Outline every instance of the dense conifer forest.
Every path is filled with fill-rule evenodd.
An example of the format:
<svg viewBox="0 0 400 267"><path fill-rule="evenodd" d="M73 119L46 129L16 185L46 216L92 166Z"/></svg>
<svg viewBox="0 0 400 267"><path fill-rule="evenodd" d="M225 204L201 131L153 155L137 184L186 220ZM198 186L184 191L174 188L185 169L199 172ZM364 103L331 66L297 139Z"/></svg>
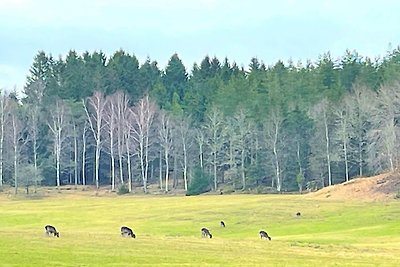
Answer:
<svg viewBox="0 0 400 267"><path fill-rule="evenodd" d="M27 78L23 97L18 97L15 92L7 93L3 87L0 104L0 186L8 184L15 187L77 185L109 186L113 190L124 187L129 191L140 186L146 193L149 184L157 184L161 190L169 191L175 188L187 190L202 183L211 190L228 189L235 190L265 188L275 192L294 191L319 188L359 177L395 170L399 166L400 60L400 47L390 51L382 58L371 59L349 50L336 60L327 52L315 60L266 63L256 58L250 59L248 66L239 66L228 59L205 56L202 61L186 68L177 54L172 55L165 68L161 69L156 62L149 58L141 64L133 54L120 50L108 57L102 51L86 52L81 55L73 51L58 58L41 51L35 56Z"/></svg>

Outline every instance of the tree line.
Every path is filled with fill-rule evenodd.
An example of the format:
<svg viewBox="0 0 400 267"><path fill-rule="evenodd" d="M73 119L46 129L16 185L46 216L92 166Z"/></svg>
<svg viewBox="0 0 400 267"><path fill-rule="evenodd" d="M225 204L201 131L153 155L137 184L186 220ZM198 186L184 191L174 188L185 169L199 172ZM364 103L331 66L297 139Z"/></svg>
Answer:
<svg viewBox="0 0 400 267"><path fill-rule="evenodd" d="M389 51L383 58L370 59L348 49L342 57L334 60L329 53L322 54L315 62L278 62L268 66L253 57L247 69L225 59L221 61L207 56L188 72L177 54L172 55L165 69L160 69L157 62L149 58L141 65L134 54L119 50L108 58L101 52L77 54L74 50L57 59L42 51L35 56L24 89L24 97L18 98L15 92L8 93L2 90L0 105L0 187L8 183L16 188L43 185L79 184L110 185L112 190L124 185L131 191L140 186L146 193L149 184L158 184L159 189L168 191L175 187L187 190L200 173L209 178L208 185L213 191L222 187L234 190L260 187L279 192L317 188L349 180L354 177L395 170L399 163L399 137L400 85L397 78L400 73L400 48Z"/></svg>

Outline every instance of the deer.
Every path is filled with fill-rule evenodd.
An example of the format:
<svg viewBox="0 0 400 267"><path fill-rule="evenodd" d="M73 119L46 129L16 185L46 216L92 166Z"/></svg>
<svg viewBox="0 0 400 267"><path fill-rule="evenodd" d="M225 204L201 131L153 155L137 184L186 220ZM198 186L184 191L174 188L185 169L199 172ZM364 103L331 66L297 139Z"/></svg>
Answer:
<svg viewBox="0 0 400 267"><path fill-rule="evenodd" d="M124 226L122 226L121 229L121 235L124 236L128 237L130 236L132 238L136 238L136 236L133 232L131 228Z"/></svg>
<svg viewBox="0 0 400 267"><path fill-rule="evenodd" d="M54 226L50 225L47 225L43 228L45 228L45 231L48 236L53 235L57 237L59 237L59 233Z"/></svg>
<svg viewBox="0 0 400 267"><path fill-rule="evenodd" d="M222 222L221 220L220 225L220 226L225 228L226 226L223 220Z"/></svg>
<svg viewBox="0 0 400 267"><path fill-rule="evenodd" d="M271 240L271 238L267 233L266 231L262 230L259 232L261 240L263 238Z"/></svg>
<svg viewBox="0 0 400 267"><path fill-rule="evenodd" d="M202 237L207 237L212 238L212 234L210 232L207 228L203 228L201 229Z"/></svg>

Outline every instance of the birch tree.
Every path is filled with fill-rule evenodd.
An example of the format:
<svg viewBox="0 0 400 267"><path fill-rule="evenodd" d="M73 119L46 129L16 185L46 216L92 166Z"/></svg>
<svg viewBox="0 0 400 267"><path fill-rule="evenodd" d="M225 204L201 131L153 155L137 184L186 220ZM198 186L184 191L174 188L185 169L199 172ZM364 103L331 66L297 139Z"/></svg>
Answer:
<svg viewBox="0 0 400 267"><path fill-rule="evenodd" d="M34 169L33 174L37 175L40 173L38 169L38 156L39 142L38 144L39 136L40 114L40 108L41 108L44 95L45 85L43 81L40 78L39 80L32 82L29 88L30 96L28 105L30 110L29 115L28 126L28 130L32 145L31 144L33 155L33 165ZM37 183L37 179L35 179L34 189L36 193Z"/></svg>
<svg viewBox="0 0 400 267"><path fill-rule="evenodd" d="M374 108L370 117L372 128L368 133L369 141L369 161L371 166L377 171L389 170L394 171L398 165L399 159L399 152L400 147L398 144L400 130L397 123L400 113L400 84L395 84L391 86L383 86L378 92L378 96L376 104L372 105Z"/></svg>
<svg viewBox="0 0 400 267"><path fill-rule="evenodd" d="M203 165L204 159L204 154L205 138L204 129L198 128L195 131L195 139L199 148L199 152L198 154L200 166L200 167L203 171L204 163Z"/></svg>
<svg viewBox="0 0 400 267"><path fill-rule="evenodd" d="M242 183L242 189L243 191L246 187L245 160L248 153L249 147L249 140L248 136L250 136L251 123L244 109L239 109L239 110L235 115L235 123L237 128L238 136L237 134L238 140L238 152L240 155L240 172Z"/></svg>
<svg viewBox="0 0 400 267"><path fill-rule="evenodd" d="M67 122L69 114L68 114L67 108L65 104L62 100L57 100L54 106L50 109L49 114L49 118L47 124L53 135L53 145L54 151L53 151L55 159L56 167L56 185L58 189L60 185L61 167L61 158L63 150L63 146L66 139L66 129L68 125Z"/></svg>
<svg viewBox="0 0 400 267"><path fill-rule="evenodd" d="M6 124L8 123L7 119L7 115L9 111L9 106L10 100L8 94L1 92L0 99L0 185L1 189L3 187L4 175L4 146L5 134Z"/></svg>
<svg viewBox="0 0 400 267"><path fill-rule="evenodd" d="M236 188L237 178L238 174L237 167L238 163L237 160L238 154L237 156L238 146L238 137L235 120L232 118L228 118L225 125L226 129L226 142L227 148L224 150L225 154L224 156L225 160L224 164L225 164L229 166L228 170L224 172L224 181L226 175L226 178L232 181L233 187L234 188Z"/></svg>
<svg viewBox="0 0 400 267"><path fill-rule="evenodd" d="M71 125L70 129L73 148L73 154L74 184L76 189L79 182L79 174L80 170L85 170L83 169L84 163L80 167L79 160L85 161L86 151L84 152L81 150L86 149L86 142L84 145L84 136L80 134L87 131L87 120L86 115L81 102L75 102L69 101L65 103L68 105L68 109L70 113L70 118L69 122Z"/></svg>
<svg viewBox="0 0 400 267"><path fill-rule="evenodd" d="M133 108L129 108L128 110L126 119L124 127L125 127L124 133L125 147L127 160L128 180L128 188L129 192L132 192L132 172L131 161L132 153L134 152L134 148L131 148L135 145L134 138L135 140L134 134L133 134L135 130L133 129L135 128L134 121L134 113Z"/></svg>
<svg viewBox="0 0 400 267"><path fill-rule="evenodd" d="M170 151L172 148L172 128L170 120L170 118L167 113L163 110L161 110L159 114L159 134L160 144L162 148L164 153L163 154L165 165L165 192L169 192L169 163Z"/></svg>
<svg viewBox="0 0 400 267"><path fill-rule="evenodd" d="M149 157L150 135L151 129L154 118L156 111L156 105L150 100L148 95L144 96L134 108L133 111L133 117L135 125L134 130L136 141L137 139L138 146L137 150L141 171L142 180L144 185L144 192L147 192L148 173L149 163Z"/></svg>
<svg viewBox="0 0 400 267"><path fill-rule="evenodd" d="M214 106L206 116L207 122L206 120L205 129L207 134L208 144L210 151L210 156L209 160L212 166L213 171L214 185L214 190L216 191L218 187L217 170L220 163L221 156L223 156L222 149L224 143L223 132L223 119L224 121L223 114L216 108Z"/></svg>
<svg viewBox="0 0 400 267"><path fill-rule="evenodd" d="M13 152L13 170L15 193L16 194L18 193L19 181L18 182L19 173L19 169L22 159L22 152L24 148L28 141L26 134L26 121L24 121L24 116L22 108L17 101L12 101L10 104L10 109L8 114L9 116L11 141L11 145Z"/></svg>
<svg viewBox="0 0 400 267"><path fill-rule="evenodd" d="M331 117L329 107L330 109L328 100L325 98L314 106L312 110L311 115L316 123L316 134L321 133L321 137L325 141L320 140L316 140L317 143L312 144L312 146L318 146L319 142L324 143L325 149L324 153L325 155L327 169L328 177L328 185L332 185L331 157L331 130L330 123Z"/></svg>
<svg viewBox="0 0 400 267"><path fill-rule="evenodd" d="M118 91L113 96L114 101L115 105L116 131L118 160L119 166L119 173L120 177L119 178L122 185L124 183L123 170L123 157L126 145L126 142L130 141L125 138L129 132L131 128L128 124L132 123L128 117L133 118L130 115L131 111L129 109L129 99L128 95L122 92Z"/></svg>
<svg viewBox="0 0 400 267"><path fill-rule="evenodd" d="M86 114L88 118L90 128L92 133L95 140L95 176L96 188L99 189L99 174L100 156L103 143L103 138L105 109L107 101L103 93L96 91L93 96L84 101L83 102Z"/></svg>
<svg viewBox="0 0 400 267"><path fill-rule="evenodd" d="M182 150L182 165L184 184L184 188L186 192L188 188L188 152L192 144L191 139L191 134L189 120L182 117L177 117L176 129L179 136L181 146Z"/></svg>
<svg viewBox="0 0 400 267"><path fill-rule="evenodd" d="M284 119L282 114L277 107L271 110L268 118L264 124L264 136L267 146L272 149L274 162L275 173L275 177L272 181L272 187L274 187L274 180L275 180L276 184L276 188L279 193L282 189L283 182L282 175L281 158L282 156L280 152L280 148L283 141L282 130L282 126Z"/></svg>
<svg viewBox="0 0 400 267"><path fill-rule="evenodd" d="M350 104L347 97L345 95L344 100L333 108L333 114L335 117L335 139L339 144L341 152L345 167L345 180L349 182L349 160L351 133L349 118L350 114Z"/></svg>
<svg viewBox="0 0 400 267"><path fill-rule="evenodd" d="M82 127L83 127L82 130L81 134L82 136L82 185L86 185L86 162L87 154L86 156L87 148L87 142L88 144L87 138L87 134L89 127L88 122L89 121L85 120Z"/></svg>
<svg viewBox="0 0 400 267"><path fill-rule="evenodd" d="M367 134L370 124L369 118L371 117L371 113L374 109L374 104L377 97L376 93L369 89L364 86L356 85L353 88L353 93L348 96L349 108L349 118L351 126L351 131L353 135L356 146L357 157L356 158L356 162L358 166L358 174L361 178L364 173L364 168L366 161L365 156L367 152L367 145L368 141Z"/></svg>
<svg viewBox="0 0 400 267"><path fill-rule="evenodd" d="M106 139L108 142L109 146L110 164L111 186L111 190L114 191L115 189L115 154L114 147L115 149L116 123L117 125L116 116L116 104L115 95L110 95L108 99L105 109L105 117L104 115L105 129L108 134L108 138Z"/></svg>
<svg viewBox="0 0 400 267"><path fill-rule="evenodd" d="M39 145L38 141L39 137L39 107L36 105L29 105L30 111L28 125L28 130L30 138L32 143L33 161L34 174L38 174L39 173L38 168L38 153ZM36 192L36 189L38 185L35 181L34 187L34 191Z"/></svg>

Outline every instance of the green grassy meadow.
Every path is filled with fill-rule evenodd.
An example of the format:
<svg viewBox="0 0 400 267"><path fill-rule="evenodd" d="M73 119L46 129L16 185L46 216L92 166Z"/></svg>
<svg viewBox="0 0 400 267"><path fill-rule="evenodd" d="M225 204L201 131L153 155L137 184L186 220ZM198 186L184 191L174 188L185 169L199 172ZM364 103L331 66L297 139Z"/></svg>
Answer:
<svg viewBox="0 0 400 267"><path fill-rule="evenodd" d="M59 193L36 201L0 195L0 266L135 266L139 265L156 266L400 266L400 202L395 200L387 202L350 202L312 199L308 197L292 195L209 195L192 197L178 196L105 196L100 197ZM137 235L136 239L121 237L119 231L122 224L131 227ZM60 238L45 236L44 229L45 224L53 224L60 232ZM258 233L262 228L272 236L272 241L260 240ZM201 238L201 227L208 227L213 235L212 239ZM228 227L222 229L219 225L220 220L224 220ZM297 210L303 214L299 219L295 215Z"/></svg>

